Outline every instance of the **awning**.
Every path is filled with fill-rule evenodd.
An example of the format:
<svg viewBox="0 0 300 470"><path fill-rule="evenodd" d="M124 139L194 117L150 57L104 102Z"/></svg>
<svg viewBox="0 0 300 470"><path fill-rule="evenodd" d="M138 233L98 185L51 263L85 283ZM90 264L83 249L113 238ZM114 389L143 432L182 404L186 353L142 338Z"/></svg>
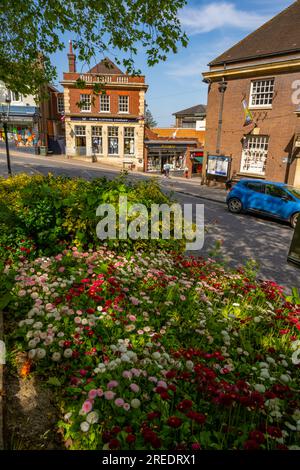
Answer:
<svg viewBox="0 0 300 470"><path fill-rule="evenodd" d="M203 157L195 157L191 160L193 160L193 162L195 162L203 164Z"/></svg>

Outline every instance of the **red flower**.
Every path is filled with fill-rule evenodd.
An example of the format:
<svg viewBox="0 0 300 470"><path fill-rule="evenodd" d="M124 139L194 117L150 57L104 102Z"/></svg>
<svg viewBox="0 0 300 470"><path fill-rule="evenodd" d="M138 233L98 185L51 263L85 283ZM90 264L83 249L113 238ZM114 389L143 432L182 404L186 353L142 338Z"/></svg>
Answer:
<svg viewBox="0 0 300 470"><path fill-rule="evenodd" d="M167 423L170 427L177 428L179 428L181 426L182 422L182 420L176 416L172 416L168 419Z"/></svg>
<svg viewBox="0 0 300 470"><path fill-rule="evenodd" d="M254 440L248 440L244 442L243 446L245 450L255 450L259 449L260 445Z"/></svg>
<svg viewBox="0 0 300 470"><path fill-rule="evenodd" d="M265 440L264 434L261 431L255 430L251 432L250 431L249 436L250 440L253 440L260 444L262 444Z"/></svg>
<svg viewBox="0 0 300 470"><path fill-rule="evenodd" d="M184 412L191 409L193 405L193 402L190 400L184 399L186 400L181 401L177 406L177 409L182 412Z"/></svg>
<svg viewBox="0 0 300 470"><path fill-rule="evenodd" d="M127 438L126 436L126 441L127 443L131 443L135 442L136 438L136 436L132 434L128 434Z"/></svg>
<svg viewBox="0 0 300 470"><path fill-rule="evenodd" d="M114 426L111 431L112 434L115 435L116 435L121 432L121 427L117 426Z"/></svg>
<svg viewBox="0 0 300 470"><path fill-rule="evenodd" d="M112 439L109 443L109 448L111 449L115 449L120 448L121 445L118 439Z"/></svg>
<svg viewBox="0 0 300 470"><path fill-rule="evenodd" d="M272 437L277 438L281 438L282 436L282 430L281 432L280 428L272 426L268 426L267 429L267 433Z"/></svg>
<svg viewBox="0 0 300 470"><path fill-rule="evenodd" d="M193 451L201 450L201 445L198 443L193 443L191 447Z"/></svg>
<svg viewBox="0 0 300 470"><path fill-rule="evenodd" d="M162 415L160 414L162 413L158 412L153 411L153 412L148 413L147 418L150 422L151 421L155 419L160 417Z"/></svg>

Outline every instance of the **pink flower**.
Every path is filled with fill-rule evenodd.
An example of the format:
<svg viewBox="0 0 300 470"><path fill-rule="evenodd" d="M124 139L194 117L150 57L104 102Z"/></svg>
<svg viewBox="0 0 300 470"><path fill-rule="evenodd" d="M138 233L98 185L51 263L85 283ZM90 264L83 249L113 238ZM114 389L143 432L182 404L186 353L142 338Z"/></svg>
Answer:
<svg viewBox="0 0 300 470"><path fill-rule="evenodd" d="M150 382L157 383L158 381L156 377L150 376L148 379Z"/></svg>
<svg viewBox="0 0 300 470"><path fill-rule="evenodd" d="M143 335L144 334L144 330L140 329L141 330L137 330L137 332L139 335Z"/></svg>
<svg viewBox="0 0 300 470"><path fill-rule="evenodd" d="M139 392L140 388L137 384L133 383L131 384L130 385L130 389L134 392L136 393Z"/></svg>
<svg viewBox="0 0 300 470"><path fill-rule="evenodd" d="M62 273L63 272L65 271L65 267L59 267L58 272Z"/></svg>
<svg viewBox="0 0 300 470"><path fill-rule="evenodd" d="M135 305L135 306L140 304L140 302L137 298L133 297L130 298L130 299L133 305Z"/></svg>
<svg viewBox="0 0 300 470"><path fill-rule="evenodd" d="M115 392L110 391L106 391L104 394L105 399L109 400L113 400L116 394Z"/></svg>
<svg viewBox="0 0 300 470"><path fill-rule="evenodd" d="M98 396L101 397L102 397L104 393L102 389L97 389Z"/></svg>
<svg viewBox="0 0 300 470"><path fill-rule="evenodd" d="M157 386L160 387L164 388L168 388L168 386L166 382L162 381L158 381Z"/></svg>
<svg viewBox="0 0 300 470"><path fill-rule="evenodd" d="M120 407L124 407L125 402L124 401L122 398L117 398L114 402L116 406Z"/></svg>
<svg viewBox="0 0 300 470"><path fill-rule="evenodd" d="M129 403L124 403L123 408L123 409L127 411L131 408L130 407Z"/></svg>
<svg viewBox="0 0 300 470"><path fill-rule="evenodd" d="M180 299L181 301L185 301L186 299L187 298L183 295L180 295Z"/></svg>
<svg viewBox="0 0 300 470"><path fill-rule="evenodd" d="M136 317L133 315L129 315L128 317L130 321L134 321L132 322L136 321Z"/></svg>
<svg viewBox="0 0 300 470"><path fill-rule="evenodd" d="M122 375L123 377L123 378L127 379L131 379L132 377L132 373L129 371L123 371Z"/></svg>
<svg viewBox="0 0 300 470"><path fill-rule="evenodd" d="M116 381L113 380L111 381L107 384L107 388L111 389L115 388L120 384Z"/></svg>
<svg viewBox="0 0 300 470"><path fill-rule="evenodd" d="M98 397L98 390L94 389L93 389L89 391L88 395L89 399L93 399L92 400L96 398L97 395Z"/></svg>
<svg viewBox="0 0 300 470"><path fill-rule="evenodd" d="M87 400L83 403L82 408L82 412L86 413L85 414L89 413L92 409L92 402L89 400Z"/></svg>
<svg viewBox="0 0 300 470"><path fill-rule="evenodd" d="M133 368L132 367L131 372L134 376L139 377L141 373L139 369Z"/></svg>

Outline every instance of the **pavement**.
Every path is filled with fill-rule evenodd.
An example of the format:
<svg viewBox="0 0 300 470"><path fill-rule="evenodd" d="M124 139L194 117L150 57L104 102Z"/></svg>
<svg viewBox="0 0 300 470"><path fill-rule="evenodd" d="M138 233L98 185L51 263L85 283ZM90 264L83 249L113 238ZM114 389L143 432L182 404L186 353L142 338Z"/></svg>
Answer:
<svg viewBox="0 0 300 470"><path fill-rule="evenodd" d="M225 204L226 202L226 190L218 187L209 187L202 185L200 177L195 177L188 179L183 176L175 176L171 175L169 179L160 174L137 172L139 171L128 171L128 174L137 177L141 177L145 179L153 178L157 179L162 183L164 187L172 191L192 196L207 200L218 202ZM81 168L93 173L100 169L112 173L115 178L116 172L120 174L120 170L118 167L112 168L111 164L106 164L100 161L94 162L76 159L67 158L65 155L54 155L48 156L30 155L24 152L16 151L15 152L11 150L10 154L16 164L19 158L21 162L24 158L28 159L29 166L33 160L38 163L40 162L50 166L54 162ZM0 157L4 158L6 154L3 149L0 149Z"/></svg>

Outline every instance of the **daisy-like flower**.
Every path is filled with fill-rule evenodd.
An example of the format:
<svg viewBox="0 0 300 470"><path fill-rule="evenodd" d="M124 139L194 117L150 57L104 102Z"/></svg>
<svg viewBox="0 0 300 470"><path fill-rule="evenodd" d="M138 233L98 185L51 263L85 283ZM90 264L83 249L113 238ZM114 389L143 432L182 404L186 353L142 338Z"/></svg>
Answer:
<svg viewBox="0 0 300 470"><path fill-rule="evenodd" d="M86 414L90 412L92 409L92 402L90 400L86 400L83 404L81 409L82 413Z"/></svg>
<svg viewBox="0 0 300 470"><path fill-rule="evenodd" d="M118 387L119 383L117 381L113 380L111 381L107 384L107 388L110 389L112 389Z"/></svg>
<svg viewBox="0 0 300 470"><path fill-rule="evenodd" d="M131 386L130 387L131 391L132 391L136 393L138 393L140 389L140 388L137 384L133 383L129 385Z"/></svg>
<svg viewBox="0 0 300 470"><path fill-rule="evenodd" d="M116 393L112 391L106 391L105 393L104 391L104 396L106 400L113 400L115 397Z"/></svg>
<svg viewBox="0 0 300 470"><path fill-rule="evenodd" d="M114 402L117 407L123 407L125 403L123 399L121 398L117 398Z"/></svg>
<svg viewBox="0 0 300 470"><path fill-rule="evenodd" d="M89 413L88 414L86 418L86 421L90 424L96 424L99 420L99 415L97 411L93 411Z"/></svg>
<svg viewBox="0 0 300 470"><path fill-rule="evenodd" d="M42 348L38 348L37 350L36 348L36 358L39 359L43 359L46 355L46 350Z"/></svg>
<svg viewBox="0 0 300 470"><path fill-rule="evenodd" d="M80 428L82 432L88 432L90 427L89 423L86 421L85 421L80 424Z"/></svg>
<svg viewBox="0 0 300 470"><path fill-rule="evenodd" d="M131 402L131 407L135 409L139 408L141 404L140 400L135 398L136 399L132 399Z"/></svg>

